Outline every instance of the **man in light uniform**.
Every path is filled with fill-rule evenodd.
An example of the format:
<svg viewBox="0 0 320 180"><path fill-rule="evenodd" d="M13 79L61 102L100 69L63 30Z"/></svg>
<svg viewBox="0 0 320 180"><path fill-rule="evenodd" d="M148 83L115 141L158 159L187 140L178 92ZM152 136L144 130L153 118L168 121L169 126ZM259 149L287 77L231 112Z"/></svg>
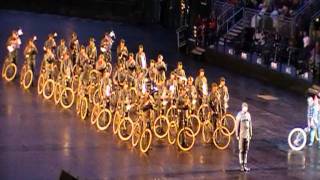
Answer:
<svg viewBox="0 0 320 180"><path fill-rule="evenodd" d="M236 119L236 136L238 141L239 147L239 161L241 169L241 171L250 171L250 170L247 166L247 155L249 148L250 141L252 137L252 127L251 116L249 112L248 111L248 104L246 103L242 103L242 110L237 114Z"/></svg>

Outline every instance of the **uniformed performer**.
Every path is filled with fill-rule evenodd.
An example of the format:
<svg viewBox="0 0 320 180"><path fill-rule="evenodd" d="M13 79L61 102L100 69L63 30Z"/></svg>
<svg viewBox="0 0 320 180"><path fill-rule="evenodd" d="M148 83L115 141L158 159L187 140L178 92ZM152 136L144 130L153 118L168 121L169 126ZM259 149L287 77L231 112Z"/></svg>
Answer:
<svg viewBox="0 0 320 180"><path fill-rule="evenodd" d="M120 64L125 64L126 60L128 57L128 50L125 44L125 40L123 39L121 39L119 44L117 48L117 63Z"/></svg>
<svg viewBox="0 0 320 180"><path fill-rule="evenodd" d="M248 111L248 104L246 103L242 103L242 110L237 114L236 119L236 136L238 141L239 151L239 160L241 171L250 171L250 170L247 166L247 156L249 148L251 137L252 139L252 125L251 116L249 112Z"/></svg>
<svg viewBox="0 0 320 180"><path fill-rule="evenodd" d="M7 40L6 45L8 52L8 58L9 62L14 62L12 63L16 64L18 56L18 49L19 49L21 44L21 40L19 36L22 35L22 31L20 30L16 31L13 31Z"/></svg>
<svg viewBox="0 0 320 180"><path fill-rule="evenodd" d="M34 72L36 56L38 52L37 48L34 43L34 42L36 38L35 37L30 39L29 39L26 46L24 50L25 63L28 64L32 71L33 72Z"/></svg>
<svg viewBox="0 0 320 180"><path fill-rule="evenodd" d="M222 77L220 78L219 91L219 92L221 96L220 95L220 100L223 112L224 115L226 113L229 106L228 105L229 98L229 94L227 86L225 84L225 79L226 78Z"/></svg>

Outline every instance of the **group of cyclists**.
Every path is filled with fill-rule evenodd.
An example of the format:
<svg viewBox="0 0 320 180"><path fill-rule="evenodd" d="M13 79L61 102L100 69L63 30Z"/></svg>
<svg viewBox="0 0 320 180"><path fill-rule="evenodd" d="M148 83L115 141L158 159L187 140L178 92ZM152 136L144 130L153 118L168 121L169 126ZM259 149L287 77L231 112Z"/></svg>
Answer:
<svg viewBox="0 0 320 180"><path fill-rule="evenodd" d="M124 141L130 141L134 147L139 147L142 152L148 152L155 138L165 140L170 144L176 144L178 148L184 151L190 150L198 138L205 143L211 143L221 150L227 148L235 131L235 119L228 111L229 94L225 78L221 77L218 83L212 83L209 87L204 69L200 69L197 77L187 76L183 67L183 63L179 61L175 69L169 73L163 55L159 54L155 59L147 60L143 45L139 45L137 53L129 52L124 39L120 40L116 50L116 62L112 63L112 48L116 34L112 31L105 34L100 43L100 48L96 47L95 38L90 38L86 46L79 43L76 32L73 32L69 44L63 39L56 45L56 33L50 33L42 48L44 53L37 82L38 94L47 99L53 99L56 105L60 105L67 110L75 105L76 112L82 120L88 120L100 130L103 131L110 128L114 134ZM8 81L15 80L17 69L18 51L21 45L22 30L12 32L6 43L8 53L2 69L2 77ZM20 75L20 83L26 89L32 86L35 72L36 57L39 51L35 45L36 35L28 40L23 52L24 62Z"/></svg>

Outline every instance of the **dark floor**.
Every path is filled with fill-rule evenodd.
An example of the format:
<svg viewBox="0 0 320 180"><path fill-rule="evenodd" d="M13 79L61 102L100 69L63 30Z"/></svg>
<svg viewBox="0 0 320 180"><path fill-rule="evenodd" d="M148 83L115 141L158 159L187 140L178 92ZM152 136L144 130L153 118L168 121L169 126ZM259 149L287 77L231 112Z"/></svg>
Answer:
<svg viewBox="0 0 320 180"><path fill-rule="evenodd" d="M249 165L253 170L247 174L239 172L236 141L234 141L228 150L222 151L216 149L209 145L203 145L198 142L190 152L184 153L178 151L176 147L170 146L154 140L152 150L146 155L120 141L109 132L99 132L87 122L80 121L73 110L67 111L56 107L50 102L44 101L42 97L37 96L36 89L32 89L28 92L24 91L19 87L18 82L10 83L0 82L0 179L58 179L62 169L82 179L214 179L318 179L320 175L320 152L315 148L308 148L301 152L290 152L286 141L290 128L306 126L306 104L305 97L280 90L261 83L188 58L184 58L176 52L175 43L175 34L158 26L148 27L57 16L8 11L0 11L0 22L1 26L0 39L0 58L3 59L5 55L5 41L10 31L17 27L22 27L24 31L23 42L34 33L38 36L38 48L42 49L44 40L48 33L55 31L67 39L72 31L78 32L81 43L92 35L99 41L104 31L114 29L118 39L122 37L126 39L130 50L135 51L138 43L143 43L149 58L155 57L158 52L162 53L171 67L175 65L178 59L183 59L186 71L193 76L200 67L205 67L209 82L215 81L222 75L226 77L231 96L230 111L236 113L239 109L242 101L247 101L253 118L254 134L249 156Z"/></svg>

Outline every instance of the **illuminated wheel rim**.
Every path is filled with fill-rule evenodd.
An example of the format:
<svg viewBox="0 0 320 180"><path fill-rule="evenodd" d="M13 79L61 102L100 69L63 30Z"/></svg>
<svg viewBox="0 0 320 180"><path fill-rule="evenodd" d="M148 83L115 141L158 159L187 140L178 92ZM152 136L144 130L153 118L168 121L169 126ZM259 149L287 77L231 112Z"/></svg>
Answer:
<svg viewBox="0 0 320 180"><path fill-rule="evenodd" d="M183 151L189 151L193 146L195 142L195 136L191 128L187 127L186 127L182 129L178 132L177 139L177 144L180 150L181 149ZM188 141L188 142L184 142L187 144L181 144L183 143L179 140L181 140L185 137L186 138L185 141ZM184 137L182 136L185 135ZM189 141L191 141L190 143Z"/></svg>
<svg viewBox="0 0 320 180"><path fill-rule="evenodd" d="M235 132L236 127L235 126L235 118L230 114L225 114L227 115L223 116L221 120L222 126L226 127L229 130L227 131L231 134L227 134L227 132L222 132L226 134L224 135L233 135Z"/></svg>
<svg viewBox="0 0 320 180"><path fill-rule="evenodd" d="M177 135L177 126L175 122L173 121L171 121L169 125L170 125L170 126L168 134L168 140L169 144L173 145L175 143Z"/></svg>
<svg viewBox="0 0 320 180"><path fill-rule="evenodd" d="M150 129L145 129L145 130L142 134L140 140L140 148L141 152L145 153L148 152L148 151L150 148L152 141L152 133Z"/></svg>
<svg viewBox="0 0 320 180"><path fill-rule="evenodd" d="M97 116L99 115L100 111L100 106L98 105L94 105L93 109L91 113L91 124L94 125L96 124L97 120Z"/></svg>
<svg viewBox="0 0 320 180"><path fill-rule="evenodd" d="M112 120L111 112L107 109L102 109L104 110L100 111L99 115L98 115L96 120L97 122L97 128L102 131L106 130L110 125Z"/></svg>
<svg viewBox="0 0 320 180"><path fill-rule="evenodd" d="M68 109L73 105L75 97L73 90L69 87L65 87L67 88L64 88L60 95L60 101L61 105L64 109Z"/></svg>
<svg viewBox="0 0 320 180"><path fill-rule="evenodd" d="M127 117L123 119L122 119L119 124L118 129L118 135L120 139L124 141L128 141L132 136L133 132L133 123L131 119Z"/></svg>
<svg viewBox="0 0 320 180"><path fill-rule="evenodd" d="M210 142L212 138L212 129L213 129L212 125L210 121L207 121L203 123L202 128L202 139L204 143L210 143Z"/></svg>
<svg viewBox="0 0 320 180"><path fill-rule="evenodd" d="M10 82L15 78L17 71L17 67L14 63L10 63L10 64L6 66L5 71L5 75L4 77L6 81ZM11 69L11 74L10 72Z"/></svg>
<svg viewBox="0 0 320 180"><path fill-rule="evenodd" d="M119 125L121 116L120 116L119 112L116 111L113 118L113 133L116 134L118 133Z"/></svg>
<svg viewBox="0 0 320 180"><path fill-rule="evenodd" d="M231 140L231 136L229 135L225 135L224 131L225 132L228 132L228 129L223 126L220 126L222 127L218 127L214 132L213 137L213 142L216 147L221 150L222 150L226 149L229 145ZM230 132L229 133L230 135Z"/></svg>
<svg viewBox="0 0 320 180"><path fill-rule="evenodd" d="M86 117L88 112L88 102L87 98L82 96L80 100L80 116L82 120L85 120Z"/></svg>
<svg viewBox="0 0 320 180"><path fill-rule="evenodd" d="M140 123L135 122L137 123L134 123L134 131L132 137L132 146L135 147L137 146L140 140L141 134L141 128L139 124Z"/></svg>
<svg viewBox="0 0 320 180"><path fill-rule="evenodd" d="M20 84L23 86L24 77L26 72L26 65L23 65L23 66L20 73Z"/></svg>
<svg viewBox="0 0 320 180"><path fill-rule="evenodd" d="M200 106L197 112L197 115L201 123L203 123L207 121L208 120L210 120L210 109L208 105L206 104L204 104Z"/></svg>
<svg viewBox="0 0 320 180"><path fill-rule="evenodd" d="M43 91L44 79L44 75L42 74L41 73L38 79L37 88L38 95L41 95Z"/></svg>
<svg viewBox="0 0 320 180"><path fill-rule="evenodd" d="M167 118L168 117L166 117L162 115L158 117L157 117L153 124L153 129L154 133L157 138L161 139L167 136L169 132L169 122Z"/></svg>
<svg viewBox="0 0 320 180"><path fill-rule="evenodd" d="M59 82L56 82L55 84L54 99L55 104L58 105L60 102L60 100L61 96L60 98L61 94L61 86Z"/></svg>
<svg viewBox="0 0 320 180"><path fill-rule="evenodd" d="M189 126L187 127L190 127L194 133L194 134L196 137L199 133L201 129L202 124L201 123L199 119L196 115L191 115L188 120L188 123L191 123L187 125Z"/></svg>
<svg viewBox="0 0 320 180"><path fill-rule="evenodd" d="M23 88L25 89L29 89L32 83L33 79L33 72L29 69L25 74L24 72L23 84Z"/></svg>
<svg viewBox="0 0 320 180"><path fill-rule="evenodd" d="M288 136L288 143L290 148L295 151L299 151L303 149L305 146L307 142L307 136L305 131L301 128L293 128L295 129L291 130Z"/></svg>
<svg viewBox="0 0 320 180"><path fill-rule="evenodd" d="M55 85L53 80L52 79L48 79L45 83L43 87L43 94L44 98L48 100L53 96L54 92L54 85Z"/></svg>

